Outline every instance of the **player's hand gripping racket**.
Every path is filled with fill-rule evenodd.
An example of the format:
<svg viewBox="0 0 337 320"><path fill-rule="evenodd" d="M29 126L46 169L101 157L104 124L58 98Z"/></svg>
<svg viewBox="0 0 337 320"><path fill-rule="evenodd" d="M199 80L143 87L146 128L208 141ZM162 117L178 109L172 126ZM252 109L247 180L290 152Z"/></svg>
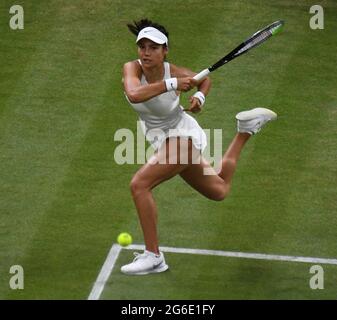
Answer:
<svg viewBox="0 0 337 320"><path fill-rule="evenodd" d="M265 41L272 36L278 33L282 28L284 24L284 21L280 20L269 25L263 29L256 32L248 39L235 48L235 49L214 64L208 68L203 70L192 78L196 79L195 80L199 81L206 77L209 73L215 70L232 60L253 48L259 45Z"/></svg>

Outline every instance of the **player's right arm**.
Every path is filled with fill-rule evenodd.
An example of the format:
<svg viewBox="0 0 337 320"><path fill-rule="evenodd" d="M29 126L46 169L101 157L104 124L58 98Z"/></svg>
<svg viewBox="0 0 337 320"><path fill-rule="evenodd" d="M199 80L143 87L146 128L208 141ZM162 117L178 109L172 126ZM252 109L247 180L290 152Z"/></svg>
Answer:
<svg viewBox="0 0 337 320"><path fill-rule="evenodd" d="M153 83L146 85L142 85L140 81L142 73L141 67L137 61L133 61L125 63L123 70L123 78L124 90L128 98L131 103L140 103L146 101L167 91L165 82L163 80ZM179 78L177 91L187 91L193 88L195 81L191 77Z"/></svg>
<svg viewBox="0 0 337 320"><path fill-rule="evenodd" d="M142 72L141 67L137 61L128 62L124 65L123 72L123 77L124 89L126 94L128 98L131 103L139 103L150 99L165 92L166 92L166 86L163 81L150 84L146 85L141 85L140 81Z"/></svg>

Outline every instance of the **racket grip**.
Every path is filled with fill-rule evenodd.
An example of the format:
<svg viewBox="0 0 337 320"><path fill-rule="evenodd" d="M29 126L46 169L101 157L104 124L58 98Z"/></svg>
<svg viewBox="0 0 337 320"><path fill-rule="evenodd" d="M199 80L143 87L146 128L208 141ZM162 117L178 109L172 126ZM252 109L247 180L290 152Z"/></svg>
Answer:
<svg viewBox="0 0 337 320"><path fill-rule="evenodd" d="M199 81L206 77L210 72L208 68L203 70L202 71L193 77L193 79L197 80L198 81Z"/></svg>

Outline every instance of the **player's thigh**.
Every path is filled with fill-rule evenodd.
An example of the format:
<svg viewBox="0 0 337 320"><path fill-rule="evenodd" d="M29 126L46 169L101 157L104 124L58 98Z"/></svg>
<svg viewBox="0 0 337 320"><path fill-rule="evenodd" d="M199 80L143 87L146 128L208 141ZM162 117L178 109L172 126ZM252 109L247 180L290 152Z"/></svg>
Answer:
<svg viewBox="0 0 337 320"><path fill-rule="evenodd" d="M191 186L196 190L205 196L211 199L216 200L223 200L227 194L230 186L227 186L222 178L218 176L214 169L211 166L205 159L201 157L200 162L196 164L192 164L179 173L182 178Z"/></svg>
<svg viewBox="0 0 337 320"><path fill-rule="evenodd" d="M181 172L187 165L175 164L164 164L156 163L154 164L146 163L138 170L132 179L131 184L138 187L142 187L147 189L151 189L153 188L162 182L167 180L173 177Z"/></svg>
<svg viewBox="0 0 337 320"><path fill-rule="evenodd" d="M141 167L134 176L131 182L131 186L139 188L146 188L151 189L162 182L171 178L183 171L188 165L188 162L180 163L180 156L176 154L180 152L179 145L177 150L172 148L173 143L176 147L176 138L168 138L160 150L153 155L148 161L148 162Z"/></svg>
<svg viewBox="0 0 337 320"><path fill-rule="evenodd" d="M166 139L165 143L163 144L156 154L154 159L150 159L149 162L159 161L159 163L170 164L187 164L196 163L200 162L200 150L196 149L194 146L191 138L181 137L171 137Z"/></svg>

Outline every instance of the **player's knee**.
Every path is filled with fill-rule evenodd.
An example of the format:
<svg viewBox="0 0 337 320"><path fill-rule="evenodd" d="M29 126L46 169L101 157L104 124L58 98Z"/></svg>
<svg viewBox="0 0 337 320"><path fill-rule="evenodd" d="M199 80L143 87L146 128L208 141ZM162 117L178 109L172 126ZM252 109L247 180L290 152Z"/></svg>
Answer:
<svg viewBox="0 0 337 320"><path fill-rule="evenodd" d="M227 197L229 190L230 189L226 187L224 188L219 188L219 190L212 195L211 199L215 201L222 201Z"/></svg>
<svg viewBox="0 0 337 320"><path fill-rule="evenodd" d="M147 190L146 184L140 178L136 176L134 176L131 181L130 184L130 189L133 196L137 196L141 194L145 191Z"/></svg>
<svg viewBox="0 0 337 320"><path fill-rule="evenodd" d="M216 194L212 197L212 200L217 201L222 201L226 198L226 194L222 192L220 192Z"/></svg>
<svg viewBox="0 0 337 320"><path fill-rule="evenodd" d="M138 194L141 190L141 184L139 182L139 178L138 180L135 176L131 181L129 186L130 188L130 192L131 190L132 195L134 195Z"/></svg>

